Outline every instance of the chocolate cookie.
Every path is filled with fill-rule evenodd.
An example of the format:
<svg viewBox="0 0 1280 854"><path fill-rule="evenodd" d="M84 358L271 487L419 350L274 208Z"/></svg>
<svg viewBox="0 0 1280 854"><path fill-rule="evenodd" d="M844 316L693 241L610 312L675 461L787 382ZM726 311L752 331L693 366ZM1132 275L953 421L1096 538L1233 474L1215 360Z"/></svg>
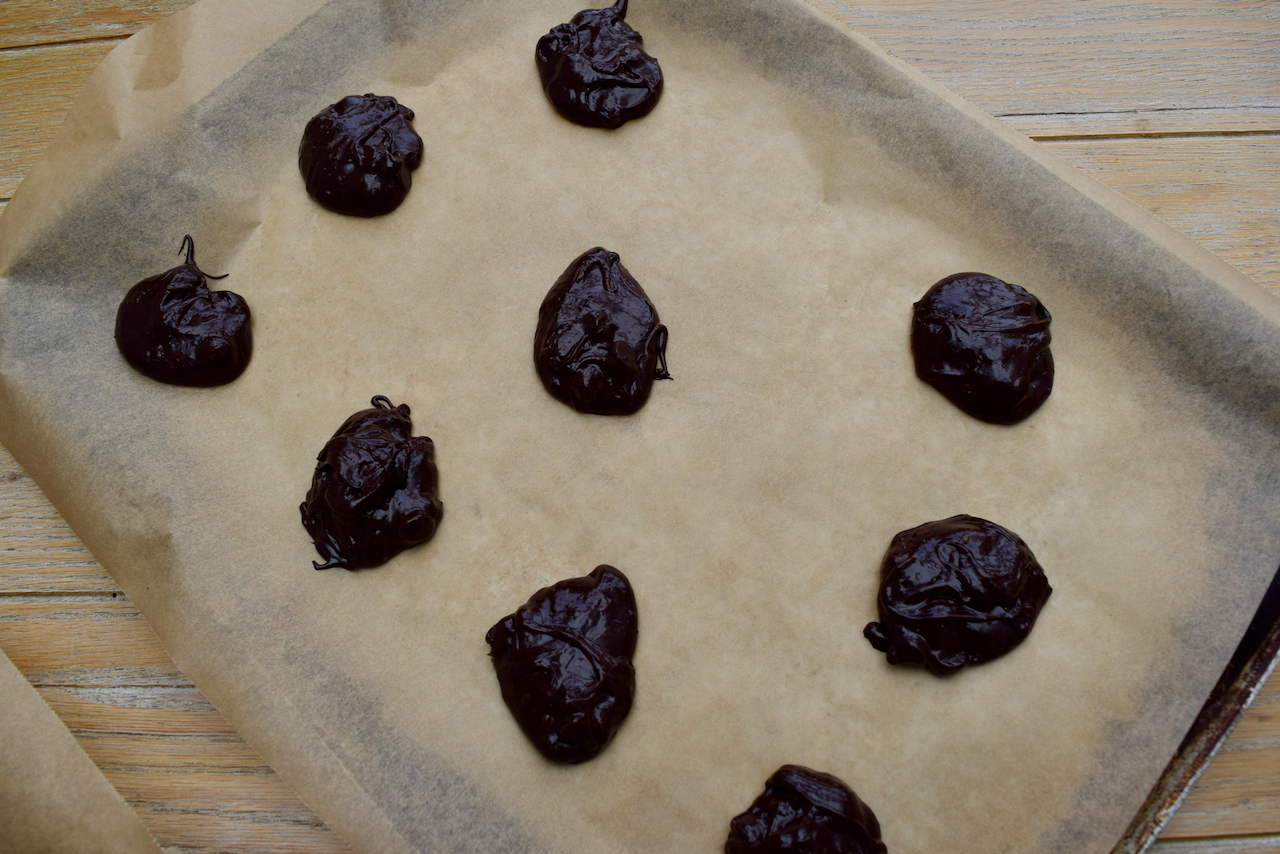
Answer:
<svg viewBox="0 0 1280 854"><path fill-rule="evenodd" d="M541 305L535 337L534 356L536 371L550 394L581 412L600 414L632 414L647 402L654 379L669 379L665 356L668 329L659 323L656 308L630 273L621 265L617 254L596 246L575 260L556 281Z"/></svg>
<svg viewBox="0 0 1280 854"><path fill-rule="evenodd" d="M534 55L545 93L557 110L566 118L581 125L614 129L632 119L646 115L654 108L662 91L663 79L658 63L641 48L642 37L623 20L627 9L627 0L620 0L611 8L584 10L573 17L570 22L556 26L539 40Z"/></svg>
<svg viewBox="0 0 1280 854"><path fill-rule="evenodd" d="M1010 651L1026 638L1052 590L1039 563L1022 539L997 524L973 516L960 515L897 533L883 560L878 606L880 621L869 623L863 632L875 649L887 653L888 663L920 665L939 675L950 674L967 665L987 662Z"/></svg>
<svg viewBox="0 0 1280 854"><path fill-rule="evenodd" d="M1050 313L1038 299L1022 287L982 273L959 273L937 282L914 307L911 342L917 375L967 413L991 424L1013 424L1026 418L1042 405L1052 390L1054 368L1050 345Z"/></svg>
<svg viewBox="0 0 1280 854"><path fill-rule="evenodd" d="M411 187L411 172L419 166L424 150L423 141L410 125L415 113L392 97L367 94L361 96L349 96L323 110L308 122L299 147L299 166L308 193L325 208L341 214L370 217L390 213L404 201Z"/></svg>
<svg viewBox="0 0 1280 854"><path fill-rule="evenodd" d="M632 663L638 632L635 596L624 573L603 564L586 577L565 580L537 592L521 608L492 627L486 637L504 701L531 742L547 759L560 763L578 763L594 757L610 742L631 708L635 690L635 673Z"/></svg>
<svg viewBox="0 0 1280 854"><path fill-rule="evenodd" d="M851 789L835 776L795 765L784 765L767 780L765 789L748 810L733 819L724 849L725 854L782 854L789 851L798 854L886 854L887 850L880 837L880 826L874 813Z"/></svg>
<svg viewBox="0 0 1280 854"><path fill-rule="evenodd" d="M185 263L166 272L139 282L130 289L118 309L115 328L115 338L119 351L134 368L149 377L170 384L204 387L230 383L246 369L252 353L251 319L249 307L242 297L230 291L210 291L206 278L220 279L226 276L208 277L194 263L194 240L187 234L180 248L186 255Z"/></svg>
<svg viewBox="0 0 1280 854"><path fill-rule="evenodd" d="M442 518L443 508L438 496L438 478L433 443L428 437L413 437L409 405L394 406L385 396L375 396L371 407L351 415L321 450L310 489L300 508L303 524L325 562L313 564L317 570L335 567L354 569L379 566L404 550L432 539Z"/></svg>

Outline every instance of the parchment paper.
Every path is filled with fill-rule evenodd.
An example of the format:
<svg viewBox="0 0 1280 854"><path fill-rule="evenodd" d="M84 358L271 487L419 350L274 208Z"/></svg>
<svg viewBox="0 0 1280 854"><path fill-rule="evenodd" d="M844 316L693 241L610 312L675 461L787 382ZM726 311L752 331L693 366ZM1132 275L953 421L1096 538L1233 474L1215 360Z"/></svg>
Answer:
<svg viewBox="0 0 1280 854"><path fill-rule="evenodd" d="M157 854L161 851L136 815L75 741L74 737L6 656L0 653L0 758L0 851L4 854Z"/></svg>
<svg viewBox="0 0 1280 854"><path fill-rule="evenodd" d="M1272 298L1219 260L805 5L763 0L646 0L628 14L666 73L666 91L653 114L611 133L565 123L542 97L531 56L537 37L578 10L578 2L204 2L112 52L54 147L13 199L0 226L0 436L147 617L179 665L319 814L361 851L712 852L780 763L800 763L841 776L876 810L891 852L1106 852L1122 833L1222 670L1278 563L1280 315ZM499 698L484 632L540 587L608 562L632 578L641 613L636 706L611 747L583 767L552 767L529 746ZM948 678L888 666L860 635L874 613L879 561L894 532L961 512L993 519L1022 535L1042 562L1055 591L1029 640L1005 658ZM445 517L435 540L373 571L317 571L298 513L318 451L343 419L378 393L412 406L416 429L436 441ZM911 305L939 277L974 269L1028 286L1052 311L1057 384L1043 410L1014 428L970 420L914 376L907 342ZM641 413L624 419L578 415L548 396L532 370L531 343L539 301L572 258L598 244L620 253L670 328L670 372ZM183 233L194 235L199 263L251 303L256 355L235 384L209 391L161 386L128 369L112 342L115 309L132 283L175 265ZM428 149L407 202L389 217L362 221L324 212L305 195L295 159L305 120L342 95L389 93L414 109Z"/></svg>

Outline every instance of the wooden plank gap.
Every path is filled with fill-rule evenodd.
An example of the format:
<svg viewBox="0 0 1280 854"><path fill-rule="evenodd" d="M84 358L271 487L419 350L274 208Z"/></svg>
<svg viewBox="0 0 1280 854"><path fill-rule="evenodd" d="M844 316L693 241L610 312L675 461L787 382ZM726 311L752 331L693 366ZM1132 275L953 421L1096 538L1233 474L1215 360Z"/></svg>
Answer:
<svg viewBox="0 0 1280 854"><path fill-rule="evenodd" d="M194 761L179 763L154 764L150 763L122 763L103 760L99 758L94 762L102 772L109 777L115 773L123 773L153 775L162 774L169 779L172 785L179 786L183 784L176 778L189 778L198 777L207 778L216 777L224 779L249 778L271 778L275 774L270 767L264 763L256 766L247 765L211 767L205 763ZM83 739L76 733L78 742L87 752L92 749L92 736Z"/></svg>
<svg viewBox="0 0 1280 854"><path fill-rule="evenodd" d="M1268 137L1280 139L1280 133L1275 130L1249 130L1231 131L1211 130L1201 131L1187 130L1185 131L1172 131L1091 133L1086 131L1069 135L1047 135L1031 134L1029 137L1039 142L1119 141L1141 139L1179 140L1194 139L1235 139L1251 137Z"/></svg>
<svg viewBox="0 0 1280 854"><path fill-rule="evenodd" d="M0 57L11 52L86 45L107 44L114 45L125 40L133 35L133 33L120 35L88 37L80 38L71 38L5 46L0 48Z"/></svg>
<svg viewBox="0 0 1280 854"><path fill-rule="evenodd" d="M136 689L190 688L192 684L175 666L173 674L167 675L151 667L141 666L120 666L104 668L85 668L73 670L30 670L23 673L32 686L38 689L69 689L89 684L108 684Z"/></svg>
<svg viewBox="0 0 1280 854"><path fill-rule="evenodd" d="M233 816L237 821L258 822L276 827L289 826L329 830L321 820L292 816L282 816L276 812L231 807L223 808L207 808L148 802L143 802L146 812L167 815L199 816L223 819ZM135 803L135 809L141 804Z"/></svg>
<svg viewBox="0 0 1280 854"><path fill-rule="evenodd" d="M32 604L101 602L120 601L121 591L90 591L71 593L56 591L25 591L18 593L0 591L0 597L8 604ZM67 614L59 612L40 613L38 619L139 619L141 614L121 613L94 614L89 616L82 612ZM23 620L32 618L29 614L17 615L0 615L0 622L12 620Z"/></svg>
<svg viewBox="0 0 1280 854"><path fill-rule="evenodd" d="M133 687L110 686L106 687L76 687L60 689L62 695L101 705L139 709L167 709L185 711L196 710L214 712L215 708L196 687L171 688L162 691L144 690Z"/></svg>
<svg viewBox="0 0 1280 854"><path fill-rule="evenodd" d="M1089 117L1095 115L1170 115L1177 116L1187 114L1220 114L1234 110L1274 111L1278 107L1273 104L1235 104L1228 107L1213 105L1178 107L1138 107L1127 109L1102 111L1096 110L1017 111L1000 112L998 116L1019 117L1057 116L1080 117Z"/></svg>
<svg viewBox="0 0 1280 854"><path fill-rule="evenodd" d="M92 728L68 725L67 729L84 742L101 741L115 744L120 738L127 738L131 744L140 746L153 745L175 745L172 749L177 750L177 744L185 742L198 747L205 745L226 743L244 745L244 750L253 751L235 731L217 732L150 732L129 728L96 727ZM235 769L228 769L227 773L246 771L258 772L270 766L258 758L259 765L242 765ZM152 767L151 763L137 763L129 764L117 763L115 767L132 769L134 765Z"/></svg>

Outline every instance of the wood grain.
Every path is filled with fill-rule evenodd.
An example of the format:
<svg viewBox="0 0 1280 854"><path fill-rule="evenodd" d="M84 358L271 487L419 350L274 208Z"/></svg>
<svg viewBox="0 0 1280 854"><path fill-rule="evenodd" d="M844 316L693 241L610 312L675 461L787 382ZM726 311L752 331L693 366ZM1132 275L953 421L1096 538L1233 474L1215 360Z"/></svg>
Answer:
<svg viewBox="0 0 1280 854"><path fill-rule="evenodd" d="M1181 139L1129 137L1111 140L1057 140L1047 144L1051 151L1153 213L1213 251L1276 294L1280 296L1280 266L1277 262L1275 240L1280 231L1280 133L1267 136L1240 135L1198 136Z"/></svg>
<svg viewBox="0 0 1280 854"><path fill-rule="evenodd" d="M107 38L118 39L128 36L148 24L190 5L193 0L137 0L130 2L115 0L4 0L3 14L0 18L0 49L44 45L57 45L73 42Z"/></svg>
<svg viewBox="0 0 1280 854"><path fill-rule="evenodd" d="M1280 9L1274 2L1205 2L1201 0L1163 0L1153 3L1078 2L931 2L927 0L860 0L847 4L816 0L812 3L853 28L994 116L1109 114L1134 111L1175 111L1188 122L1201 110L1233 111L1280 107L1280 64L1276 60L1276 35ZM1231 120L1216 129L1231 130Z"/></svg>
<svg viewBox="0 0 1280 854"><path fill-rule="evenodd" d="M956 0L863 0L855 5L813 1L898 56L1203 243L1280 295L1280 275L1273 248L1280 223L1280 3L1161 0L1151 3ZM344 852L347 847L300 802L173 664L154 633L6 450L0 449L0 646L38 690L167 850L187 852ZM52 137L91 69L125 36L190 0L4 0L0 13L0 89L5 95L0 133L0 209ZM1159 854L1248 854L1280 851L1280 689L1267 686L1155 845Z"/></svg>
<svg viewBox="0 0 1280 854"><path fill-rule="evenodd" d="M83 44L55 45L31 48L0 50L0 75L6 93L20 93L20 98L6 97L4 121L0 125L0 198L8 199L40 154L52 139L88 75L116 43L112 41Z"/></svg>

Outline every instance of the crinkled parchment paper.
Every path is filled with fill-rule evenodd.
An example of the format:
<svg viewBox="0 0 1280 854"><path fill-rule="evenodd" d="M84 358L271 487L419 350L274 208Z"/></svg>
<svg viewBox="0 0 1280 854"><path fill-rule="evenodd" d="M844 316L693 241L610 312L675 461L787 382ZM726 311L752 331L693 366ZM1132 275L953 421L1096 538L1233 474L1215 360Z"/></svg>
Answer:
<svg viewBox="0 0 1280 854"><path fill-rule="evenodd" d="M0 654L0 783L0 854L157 854L161 851L131 808L123 800L36 691L4 655Z"/></svg>
<svg viewBox="0 0 1280 854"><path fill-rule="evenodd" d="M799 2L644 0L629 13L667 77L653 114L611 133L567 124L542 97L531 55L537 37L578 10L579 2L205 2L114 51L49 155L17 193L0 227L0 435L154 626L177 662L315 810L362 851L713 852L778 764L801 763L841 776L876 810L892 852L1106 852L1119 838L1222 670L1279 561L1280 312L1274 300L1225 264ZM552 767L531 748L502 703L484 643L485 630L542 586L608 562L632 578L640 608L637 704L611 747L583 767ZM961 512L990 518L1021 534L1042 561L1055 591L1029 640L1009 656L948 678L888 666L860 634L874 614L879 562L895 531ZM417 431L436 441L445 517L436 539L375 571L318 571L298 514L318 451L342 420L378 394L411 405ZM1027 286L1052 310L1057 383L1045 407L1014 428L977 423L914 377L907 343L911 305L939 277L975 269ZM619 253L670 327L670 381L632 418L579 416L543 391L531 361L539 301L572 258L598 244ZM131 284L175 265L183 233L194 235L199 263L252 305L256 355L236 383L209 391L162 386L130 370L113 346L114 311ZM390 93L412 108L428 149L406 204L383 219L347 219L321 209L304 193L295 154L306 119L344 94Z"/></svg>

